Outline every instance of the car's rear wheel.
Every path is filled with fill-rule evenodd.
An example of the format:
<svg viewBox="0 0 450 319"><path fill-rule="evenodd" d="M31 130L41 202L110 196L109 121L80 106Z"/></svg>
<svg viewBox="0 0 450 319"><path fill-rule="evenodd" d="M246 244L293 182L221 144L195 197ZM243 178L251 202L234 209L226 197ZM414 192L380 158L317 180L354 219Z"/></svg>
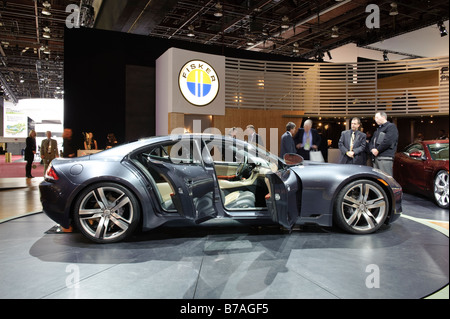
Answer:
<svg viewBox="0 0 450 319"><path fill-rule="evenodd" d="M443 170L438 172L434 180L434 197L435 201L439 207L444 208L449 208L449 173Z"/></svg>
<svg viewBox="0 0 450 319"><path fill-rule="evenodd" d="M348 232L358 234L368 234L377 231L384 223L388 215L389 207L389 203L388 198L383 188L378 184L369 180L358 180L346 185L338 194L335 202L334 211L334 220L339 227Z"/></svg>
<svg viewBox="0 0 450 319"><path fill-rule="evenodd" d="M130 236L135 230L139 223L140 215L138 202L133 193L123 186L113 183L104 183L102 184L94 185L83 191L76 202L74 214L74 220L81 233L89 239L97 243L112 243L121 241Z"/></svg>

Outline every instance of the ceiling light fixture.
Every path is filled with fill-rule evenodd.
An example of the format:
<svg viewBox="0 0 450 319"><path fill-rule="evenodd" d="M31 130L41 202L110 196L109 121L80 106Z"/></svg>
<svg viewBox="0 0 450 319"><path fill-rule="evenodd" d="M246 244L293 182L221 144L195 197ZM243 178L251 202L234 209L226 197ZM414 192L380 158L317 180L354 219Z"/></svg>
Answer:
<svg viewBox="0 0 450 319"><path fill-rule="evenodd" d="M194 29L195 29L193 25L190 25L188 28L189 31L187 35L189 37L195 37Z"/></svg>
<svg viewBox="0 0 450 319"><path fill-rule="evenodd" d="M388 54L387 50L386 52L385 50L383 53L383 59L385 62L389 61Z"/></svg>
<svg viewBox="0 0 450 319"><path fill-rule="evenodd" d="M438 22L438 26L440 33L441 37L447 36L448 34L448 32L443 22L444 21L440 21Z"/></svg>
<svg viewBox="0 0 450 319"><path fill-rule="evenodd" d="M389 14L392 16L395 16L399 14L398 9L397 3L393 2L392 2L390 6L391 6L391 10Z"/></svg>
<svg viewBox="0 0 450 319"><path fill-rule="evenodd" d="M298 42L296 42L292 45L294 46L293 53L299 53L299 46Z"/></svg>
<svg viewBox="0 0 450 319"><path fill-rule="evenodd" d="M339 28L336 26L335 25L332 29L332 32L331 37L334 38L338 38L339 36Z"/></svg>
<svg viewBox="0 0 450 319"><path fill-rule="evenodd" d="M216 6L215 4L216 12L215 10L214 16L219 18L223 16L223 6L219 3L221 2L217 2Z"/></svg>
<svg viewBox="0 0 450 319"><path fill-rule="evenodd" d="M47 39L50 39L51 37L51 31L49 27L44 27L43 30L44 30L43 37Z"/></svg>
<svg viewBox="0 0 450 319"><path fill-rule="evenodd" d="M281 28L284 29L288 29L290 27L289 22L290 21L288 17L286 16L285 15L282 19L282 23Z"/></svg>
<svg viewBox="0 0 450 319"><path fill-rule="evenodd" d="M51 6L51 4L47 1L46 0L43 4L42 14L45 15L50 16L51 14L50 10Z"/></svg>

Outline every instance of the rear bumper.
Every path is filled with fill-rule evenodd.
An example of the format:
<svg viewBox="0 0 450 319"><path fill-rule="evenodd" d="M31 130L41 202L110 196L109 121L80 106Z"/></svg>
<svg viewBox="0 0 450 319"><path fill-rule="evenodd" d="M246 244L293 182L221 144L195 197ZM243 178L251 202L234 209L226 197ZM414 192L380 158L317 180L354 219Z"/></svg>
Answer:
<svg viewBox="0 0 450 319"><path fill-rule="evenodd" d="M69 213L69 209L67 209L67 199L62 197L63 193L55 184L44 181L39 186L41 203L42 203L44 213L51 219L65 228L69 228L71 223Z"/></svg>

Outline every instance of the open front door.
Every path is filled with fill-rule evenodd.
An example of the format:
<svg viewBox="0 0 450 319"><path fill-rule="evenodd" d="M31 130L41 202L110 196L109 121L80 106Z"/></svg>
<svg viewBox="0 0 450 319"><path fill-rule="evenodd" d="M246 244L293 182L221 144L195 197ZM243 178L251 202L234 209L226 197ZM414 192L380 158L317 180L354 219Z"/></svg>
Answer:
<svg viewBox="0 0 450 319"><path fill-rule="evenodd" d="M287 170L283 170L276 173L268 174L266 176L266 182L270 193L266 197L266 201L267 207L272 216L273 221L278 223L288 229L292 229L296 222L299 216L299 202L297 196L299 185L296 174L289 169Z"/></svg>

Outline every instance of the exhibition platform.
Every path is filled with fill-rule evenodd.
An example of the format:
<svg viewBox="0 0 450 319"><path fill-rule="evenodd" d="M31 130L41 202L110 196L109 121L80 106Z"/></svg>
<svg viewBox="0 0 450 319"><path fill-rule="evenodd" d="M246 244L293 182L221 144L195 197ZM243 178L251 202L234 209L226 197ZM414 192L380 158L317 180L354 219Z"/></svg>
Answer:
<svg viewBox="0 0 450 319"><path fill-rule="evenodd" d="M213 220L198 226L178 225L166 225L150 232L138 234L126 242L107 245L92 244L79 233L63 233L41 210L39 200L38 179L33 179L29 185L23 177L21 187L20 180L1 180L0 233L0 248L1 272L0 298L17 299L129 299L382 299L448 298L449 267L448 210L441 209L428 199L405 194L403 203L404 215L395 223L371 235L360 236L346 234L334 229L314 227L295 228L291 233L276 226L250 226L227 220ZM16 182L14 189L4 186Z"/></svg>

